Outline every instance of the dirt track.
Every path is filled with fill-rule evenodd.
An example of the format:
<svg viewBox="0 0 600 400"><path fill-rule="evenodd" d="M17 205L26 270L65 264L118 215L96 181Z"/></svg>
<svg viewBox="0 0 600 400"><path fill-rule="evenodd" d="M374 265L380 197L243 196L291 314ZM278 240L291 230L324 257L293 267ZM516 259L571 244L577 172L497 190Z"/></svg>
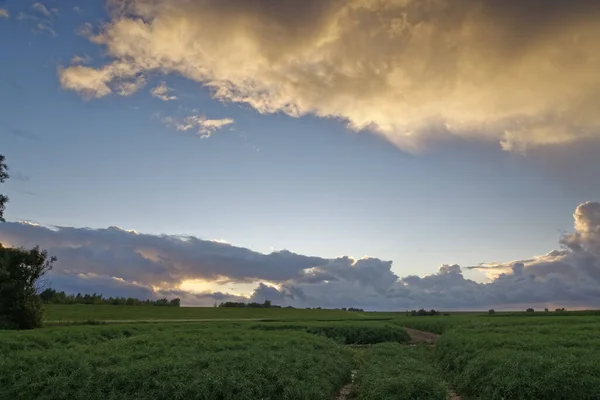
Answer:
<svg viewBox="0 0 600 400"><path fill-rule="evenodd" d="M436 341L440 338L440 335L429 332L421 331L409 328L403 328L409 335L411 339L409 345L425 344L430 345L435 345ZM356 371L352 371L351 382L345 385L341 388L336 400L346 400L351 393L354 380L355 379ZM447 398L449 400L461 400L463 399L454 392L451 389L448 393Z"/></svg>

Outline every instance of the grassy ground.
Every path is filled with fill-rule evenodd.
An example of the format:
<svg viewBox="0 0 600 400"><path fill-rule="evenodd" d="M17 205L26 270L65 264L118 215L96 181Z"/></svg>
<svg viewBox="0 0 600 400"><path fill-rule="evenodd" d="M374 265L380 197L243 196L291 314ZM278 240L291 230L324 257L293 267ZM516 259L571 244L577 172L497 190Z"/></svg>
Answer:
<svg viewBox="0 0 600 400"><path fill-rule="evenodd" d="M294 322L282 322L258 323L251 326L252 329L271 331L282 331L291 330L302 331L331 338L343 344L354 345L361 345L381 343L386 342L403 343L407 343L410 339L405 330L396 325L386 321L368 320L353 320L349 321L338 321L320 322L316 321Z"/></svg>
<svg viewBox="0 0 600 400"><path fill-rule="evenodd" d="M356 373L356 379L349 397L359 400L390 400L401 399L424 400L445 400L448 393L448 387L432 362L432 349L427 346L404 346L392 343L382 343L363 350L362 361L361 365Z"/></svg>
<svg viewBox="0 0 600 400"><path fill-rule="evenodd" d="M102 325L47 328L29 332L0 332L0 399L139 399L143 398L254 399L332 399L344 392L343 399L444 399L450 388L467 398L498 399L597 399L600 391L600 318L593 313L500 313L490 316L485 313L453 313L447 316L411 317L403 313L369 313L328 310L196 308L73 305L48 307L46 321L70 321L80 324L87 320L105 321ZM442 334L435 347L409 346L404 327ZM355 381L350 385L351 371L355 371ZM127 321L154 322L132 324Z"/></svg>
<svg viewBox="0 0 600 400"><path fill-rule="evenodd" d="M122 320L155 320L166 319L170 320L187 319L264 319L287 320L331 320L377 318L392 318L394 314L381 315L377 313L366 313L335 310L307 310L303 309L253 308L177 307L143 306L80 305L46 305L45 321L66 321L107 320L111 321Z"/></svg>
<svg viewBox="0 0 600 400"><path fill-rule="evenodd" d="M327 338L296 331L265 331L246 329L241 324L151 324L92 326L51 328L26 332L2 332L0 343L0 399L7 399L193 399L331 399L350 374L351 356L349 349Z"/></svg>
<svg viewBox="0 0 600 400"><path fill-rule="evenodd" d="M532 318L512 317L476 319L448 330L437 343L436 352L439 367L447 373L451 383L459 393L477 398L510 400L515 399L597 399L600 388L600 320L596 317L584 317L570 316L566 317Z"/></svg>

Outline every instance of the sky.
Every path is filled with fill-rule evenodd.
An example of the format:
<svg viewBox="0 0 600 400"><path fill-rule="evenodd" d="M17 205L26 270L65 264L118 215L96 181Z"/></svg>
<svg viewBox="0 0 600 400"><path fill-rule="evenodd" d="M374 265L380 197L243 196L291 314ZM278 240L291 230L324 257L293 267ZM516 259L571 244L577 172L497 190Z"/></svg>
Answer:
<svg viewBox="0 0 600 400"><path fill-rule="evenodd" d="M460 309L519 308L526 304L600 308L600 216L600 160L596 155L600 147L600 47L600 3L583 0L480 1L420 0L280 0L171 0L45 1L0 0L0 152L5 155L12 176L0 189L11 198L0 233L4 245L41 245L60 257L50 278L56 289L142 297L179 296L186 305L212 305L216 300L267 300L293 306L361 307L382 310L428 307Z"/></svg>

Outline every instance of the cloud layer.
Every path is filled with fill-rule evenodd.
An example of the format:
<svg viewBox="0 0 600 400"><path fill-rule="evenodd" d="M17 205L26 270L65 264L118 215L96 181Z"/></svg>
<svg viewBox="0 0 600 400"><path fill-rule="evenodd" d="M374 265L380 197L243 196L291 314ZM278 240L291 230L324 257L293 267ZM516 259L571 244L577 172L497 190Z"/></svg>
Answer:
<svg viewBox="0 0 600 400"><path fill-rule="evenodd" d="M500 143L507 151L600 137L600 114L596 112L600 98L600 30L600 3L587 0L483 0L309 0L305 1L231 0L108 0L113 18L89 39L106 49L112 60L100 68L73 66L59 72L63 87L93 98L122 92L119 87L128 81L137 90L140 76L150 73L179 74L211 89L215 98L225 101L247 103L262 113L284 112L293 116L308 114L345 120L351 129L375 131L402 148L414 150L430 139L454 137L472 138Z"/></svg>
<svg viewBox="0 0 600 400"><path fill-rule="evenodd" d="M483 264L474 268L491 272L490 282L481 283L464 278L459 265L444 265L433 275L400 277L392 271L392 263L375 258L355 259L348 257L330 259L301 255L286 251L264 254L216 241L203 240L193 237L147 235L114 227L103 229L89 229L65 227L45 227L28 223L5 223L0 225L0 241L6 245L32 246L38 244L60 259L50 277L53 286L60 290L155 298L161 296L180 296L187 305L211 305L216 301L259 301L270 300L277 304L301 307L342 307L355 306L372 310L401 310L419 308L459 309L466 310L494 308L518 309L528 306L600 307L600 203L590 202L579 205L575 213L575 231L561 238L561 248L546 255L504 264ZM249 295L226 289L233 285L251 285L253 292ZM203 290L189 291L189 281L204 281Z"/></svg>

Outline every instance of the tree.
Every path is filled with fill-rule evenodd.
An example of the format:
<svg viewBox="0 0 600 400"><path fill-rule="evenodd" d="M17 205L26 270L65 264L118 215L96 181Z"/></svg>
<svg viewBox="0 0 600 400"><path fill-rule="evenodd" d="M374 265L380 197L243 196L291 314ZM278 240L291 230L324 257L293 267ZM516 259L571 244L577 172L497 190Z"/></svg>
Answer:
<svg viewBox="0 0 600 400"><path fill-rule="evenodd" d="M0 247L0 327L12 329L33 329L41 326L43 313L42 306L42 301L38 293L40 280L52 269L52 263L57 259L53 257L49 258L47 252L36 247L30 250L20 248L8 248Z"/></svg>
<svg viewBox="0 0 600 400"><path fill-rule="evenodd" d="M4 248L0 243L0 328L21 329L33 329L41 326L43 313L42 300L38 294L41 279L52 269L52 263L57 259L53 257L49 258L46 250L40 250L38 246L29 250L21 248ZM0 184L9 178L4 156L0 154ZM9 201L7 196L0 194L0 221L4 222L5 203ZM51 293L45 292L46 297Z"/></svg>
<svg viewBox="0 0 600 400"><path fill-rule="evenodd" d="M490 309L488 312L489 315L493 315L495 314L495 310L494 309Z"/></svg>
<svg viewBox="0 0 600 400"><path fill-rule="evenodd" d="M0 156L0 183L4 183L5 180L9 178L9 176L7 172L8 168L5 162L5 158L1 153ZM5 204L9 201L8 197L2 194L0 194L0 222L4 222L4 216Z"/></svg>
<svg viewBox="0 0 600 400"><path fill-rule="evenodd" d="M526 312L531 313L535 312L534 311L534 309L532 308L528 308L527 307Z"/></svg>

